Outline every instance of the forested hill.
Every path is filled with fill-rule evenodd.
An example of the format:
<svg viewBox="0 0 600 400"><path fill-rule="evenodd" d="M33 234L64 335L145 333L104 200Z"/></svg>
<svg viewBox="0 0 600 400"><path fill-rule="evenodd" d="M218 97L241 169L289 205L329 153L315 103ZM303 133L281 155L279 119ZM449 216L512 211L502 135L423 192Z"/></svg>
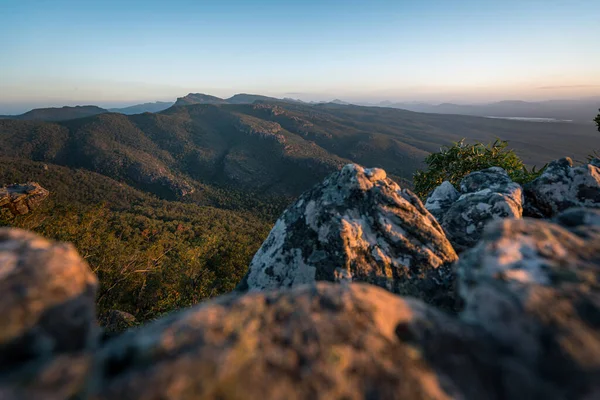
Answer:
<svg viewBox="0 0 600 400"><path fill-rule="evenodd" d="M196 104L172 107L159 113L130 115L105 113L67 121L49 122L0 119L0 185L36 180L51 193L43 207L30 214L14 218L0 217L0 224L30 229L52 239L73 242L102 282L98 303L101 316L114 309L130 312L142 321L232 290L245 273L252 256L265 238L275 219L293 198L348 162L383 168L404 187L409 186L412 175L427 154L464 137L485 142L498 138L507 139L528 164L540 164L565 155L581 160L594 148L600 148L597 132L588 126L573 124L545 124L451 115L424 114L395 109L332 104L310 105L268 101L251 104Z"/></svg>
<svg viewBox="0 0 600 400"><path fill-rule="evenodd" d="M42 108L34 109L23 114L17 115L12 115L0 116L0 118L33 121L47 121L51 122L56 121L64 121L96 115L108 112L106 109L91 105L87 105L85 106L72 106L74 107L67 106L59 108Z"/></svg>
<svg viewBox="0 0 600 400"><path fill-rule="evenodd" d="M156 114L127 115L106 113L78 119L53 123L36 121L0 120L0 156L26 159L85 169L96 172L166 198L203 196L205 185L271 194L295 196L310 187L332 171L351 161L365 165L385 168L390 175L407 184L428 153L462 138L487 142L499 138L506 140L528 164L542 165L548 161L565 155L581 160L594 148L600 147L600 139L594 129L587 125L554 123L550 124L453 115L425 114L393 109L332 104L309 105L284 102L257 102L252 104L196 104L185 106L175 106Z"/></svg>

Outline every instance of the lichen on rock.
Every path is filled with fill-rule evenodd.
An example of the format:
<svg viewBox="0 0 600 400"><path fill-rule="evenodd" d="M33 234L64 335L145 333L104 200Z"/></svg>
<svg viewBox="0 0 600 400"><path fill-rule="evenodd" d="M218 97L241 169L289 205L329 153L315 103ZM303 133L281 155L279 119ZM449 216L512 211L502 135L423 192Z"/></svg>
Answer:
<svg viewBox="0 0 600 400"><path fill-rule="evenodd" d="M436 219L427 211L417 196L408 190L402 189L380 169L367 169L351 163L327 178L323 182L301 196L296 203L286 210L252 260L248 274L238 289L253 291L292 287L317 281L360 281L374 284L396 293L416 296L436 304L451 303L453 274L450 265L457 257Z"/></svg>
<svg viewBox="0 0 600 400"><path fill-rule="evenodd" d="M457 252L461 252L474 246L478 241L486 225L492 221L507 218L521 218L523 209L522 205L523 201L522 189L520 185L512 181L504 170L498 167L492 167L487 169L469 174L460 182L460 192L458 198L450 204L450 199L454 196L445 183L436 188L427 202L434 210L448 238ZM434 208L439 202L438 198L443 193L449 193L443 203L443 208Z"/></svg>
<svg viewBox="0 0 600 400"><path fill-rule="evenodd" d="M571 159L567 157L550 163L541 176L525 186L525 194L530 216L544 217L548 218L554 216L560 212L572 207L600 208L600 164L599 160L593 160L588 164L574 167Z"/></svg>

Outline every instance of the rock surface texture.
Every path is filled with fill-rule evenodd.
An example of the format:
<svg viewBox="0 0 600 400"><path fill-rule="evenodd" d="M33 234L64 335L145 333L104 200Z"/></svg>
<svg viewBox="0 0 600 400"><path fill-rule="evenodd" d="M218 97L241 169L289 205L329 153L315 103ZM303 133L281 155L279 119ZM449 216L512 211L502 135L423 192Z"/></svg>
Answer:
<svg viewBox="0 0 600 400"><path fill-rule="evenodd" d="M0 399L89 399L93 400L226 399L528 399L600 399L600 210L573 207L555 216L552 221L511 218L496 221L498 214L490 214L478 244L463 253L452 270L446 264L457 258L439 225L416 197L387 179L383 171L348 166L309 192L286 211L255 258L245 284L250 293L232 293L167 316L112 338L98 336L94 315L95 277L70 245L54 243L22 230L0 229ZM504 178L501 170L486 170L464 178L460 198L501 195L497 203L470 201L471 206L503 204L518 209L520 188ZM464 305L460 313L449 314L413 297L402 298L391 292L448 296L454 276ZM113 319L133 322L126 313L114 312ZM382 287L349 281L370 281Z"/></svg>
<svg viewBox="0 0 600 400"><path fill-rule="evenodd" d="M529 375L510 375L511 360L503 356L485 334L414 299L403 299L375 286L361 284L339 285L321 282L314 286L303 286L290 290L224 297L165 318L136 331L127 332L107 345L98 355L92 399L255 399L445 399L460 398L477 399L498 398L495 393L504 394L507 399L545 394L543 385L532 386Z"/></svg>
<svg viewBox="0 0 600 400"><path fill-rule="evenodd" d="M30 182L25 184L16 184L0 188L0 208L6 208L14 215L19 215L26 214L38 207L48 196L49 192L37 183L33 182Z"/></svg>
<svg viewBox="0 0 600 400"><path fill-rule="evenodd" d="M426 203L426 207L438 218L448 238L457 252L461 252L474 246L482 235L484 227L491 221L507 218L521 218L523 210L522 187L518 184L513 182L502 168L494 167L480 171L474 172L466 176L460 183L460 192L457 193L449 182L445 182L433 191ZM454 197L455 201L451 202Z"/></svg>
<svg viewBox="0 0 600 400"><path fill-rule="evenodd" d="M461 316L465 320L484 329L502 344L513 350L527 366L539 369L540 375L555 386L553 390L563 398L600 398L600 210L582 209L571 209L558 217L556 223L531 219L499 221L487 227L481 242L473 249L463 255L458 265L459 287L465 306Z"/></svg>
<svg viewBox="0 0 600 400"><path fill-rule="evenodd" d="M525 186L525 194L528 205L528 215L535 217L551 217L562 211L572 207L579 207L600 208L600 160L593 160L588 164L574 167L571 158L563 158L549 164L541 176Z"/></svg>
<svg viewBox="0 0 600 400"><path fill-rule="evenodd" d="M0 398L52 398L43 388L47 386L58 394L66 393L64 397L73 392L68 387L72 382L65 382L69 369L73 379L81 378L88 369L81 369L82 354L93 350L97 340L97 325L95 315L95 295L97 284L96 277L70 244L52 243L34 234L22 230L2 228L0 232ZM6 382L10 382L10 389L5 386ZM21 389L28 391L27 395Z"/></svg>
<svg viewBox="0 0 600 400"><path fill-rule="evenodd" d="M301 196L297 202L285 211L251 262L249 272L238 289L252 291L288 288L317 281L345 282L358 281L372 283L395 293L417 296L435 304L450 303L453 277L450 266L457 256L437 221L424 207L418 197L408 190L402 189L380 169L365 169L357 165L350 164L328 177L324 182Z"/></svg>
<svg viewBox="0 0 600 400"><path fill-rule="evenodd" d="M459 198L460 194L449 181L445 181L434 190L426 200L425 207L438 221L442 221L444 215L456 200Z"/></svg>

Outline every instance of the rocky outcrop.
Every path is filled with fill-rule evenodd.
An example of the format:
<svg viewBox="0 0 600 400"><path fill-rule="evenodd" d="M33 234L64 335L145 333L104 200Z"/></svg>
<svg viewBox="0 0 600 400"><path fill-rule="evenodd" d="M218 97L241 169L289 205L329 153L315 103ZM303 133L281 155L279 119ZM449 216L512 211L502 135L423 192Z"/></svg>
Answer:
<svg viewBox="0 0 600 400"><path fill-rule="evenodd" d="M534 217L552 217L560 212L572 207L585 207L600 208L600 160L594 160L588 164L574 167L571 158L563 158L549 164L541 176L525 186L525 194L528 205L527 215Z"/></svg>
<svg viewBox="0 0 600 400"><path fill-rule="evenodd" d="M489 219L478 245L463 253L452 271L446 264L456 258L436 221L413 194L390 181L383 171L349 165L300 198L281 218L254 260L244 288L252 291L221 296L104 341L98 336L94 318L95 277L70 245L52 243L22 230L0 229L0 398L5 399L232 399L239 398L286 399L594 399L600 397L600 210L571 208L548 221L527 218ZM495 169L466 176L461 185L462 198L470 194L504 194L512 202L519 189ZM447 298L455 274L463 308L458 314L448 314L416 298L395 296L390 290L413 294L426 293L426 300L445 307L447 303L429 297L436 290ZM114 312L107 316L131 322L126 313ZM389 290L362 283L357 280L375 283Z"/></svg>
<svg viewBox="0 0 600 400"><path fill-rule="evenodd" d="M449 181L445 181L433 191L426 200L425 207L438 221L442 221L443 217L455 201L459 198L460 194Z"/></svg>
<svg viewBox="0 0 600 400"><path fill-rule="evenodd" d="M68 244L50 242L34 234L22 230L4 228L0 230L0 372L13 369L28 362L45 359L59 353L75 353L91 349L97 334L95 312L95 294L97 286L96 278L87 265L79 256L73 246Z"/></svg>
<svg viewBox="0 0 600 400"><path fill-rule="evenodd" d="M297 202L285 211L251 262L248 273L238 289L254 291L293 287L317 281L345 282L358 281L371 283L396 293L416 296L435 304L451 305L453 276L450 265L457 257L436 219L428 213L417 196L388 179L382 169L366 169L351 163L327 178L324 182L301 196Z"/></svg>
<svg viewBox="0 0 600 400"><path fill-rule="evenodd" d="M438 218L448 238L457 252L461 252L474 246L481 236L484 228L491 221L507 218L521 218L523 210L522 187L518 184L513 182L502 168L493 167L480 171L474 172L466 176L460 183L460 193L456 193L456 191L449 182L445 182L433 191L426 203L426 207Z"/></svg>
<svg viewBox="0 0 600 400"><path fill-rule="evenodd" d="M29 182L25 184L15 184L0 188L0 208L6 208L14 215L21 215L26 214L35 209L48 197L49 193L48 191L35 182Z"/></svg>
<svg viewBox="0 0 600 400"><path fill-rule="evenodd" d="M292 290L223 297L158 321L139 330L128 332L111 342L98 354L91 399L237 399L443 399L532 398L551 394L530 375L519 370L516 361L504 356L481 331L412 299L404 299L376 287L362 284L340 285L320 283L315 286L302 286Z"/></svg>
<svg viewBox="0 0 600 400"><path fill-rule="evenodd" d="M556 386L554 390L560 398L595 398L600 396L600 210L572 209L556 218L558 223L529 219L499 221L487 227L481 242L473 249L462 255L458 266L460 294L464 299L463 319L484 329L503 345L515 352L526 366L538 369L541 377Z"/></svg>

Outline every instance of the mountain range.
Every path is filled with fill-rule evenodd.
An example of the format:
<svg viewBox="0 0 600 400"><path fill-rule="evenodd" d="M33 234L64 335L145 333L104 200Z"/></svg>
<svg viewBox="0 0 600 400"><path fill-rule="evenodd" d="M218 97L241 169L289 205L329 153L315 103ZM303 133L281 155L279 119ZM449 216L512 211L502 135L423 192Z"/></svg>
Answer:
<svg viewBox="0 0 600 400"><path fill-rule="evenodd" d="M447 114L455 114L488 117L511 118L533 118L571 121L591 124L593 118L597 113L600 106L600 96L577 100L552 100L539 102L513 101L503 101L486 104L475 104L465 105L449 103L435 104L412 102L393 102L387 101L376 104L378 106L404 109L417 112Z"/></svg>
<svg viewBox="0 0 600 400"><path fill-rule="evenodd" d="M355 106L330 103L313 105L260 98L256 100L256 95L236 95L222 103L214 104L217 98L204 95L189 95L177 100L180 104L195 101L209 101L213 104L175 105L161 112L126 115L97 108L77 107L24 114L15 119L0 119L0 156L37 161L93 171L168 199L184 198L199 202L207 202L217 188L281 196L296 196L345 163L356 162L367 166L382 167L403 185L409 185L413 173L423 166L423 159L427 154L462 138L486 142L499 138L507 140L527 164L540 166L553 159L564 156L582 159L594 148L600 147L600 139L594 129L587 125L572 123L547 124L456 115L426 114L391 108ZM96 114L84 117L56 122L57 118L65 118L65 110L80 113L85 110ZM50 121L31 121L32 114L45 116Z"/></svg>

